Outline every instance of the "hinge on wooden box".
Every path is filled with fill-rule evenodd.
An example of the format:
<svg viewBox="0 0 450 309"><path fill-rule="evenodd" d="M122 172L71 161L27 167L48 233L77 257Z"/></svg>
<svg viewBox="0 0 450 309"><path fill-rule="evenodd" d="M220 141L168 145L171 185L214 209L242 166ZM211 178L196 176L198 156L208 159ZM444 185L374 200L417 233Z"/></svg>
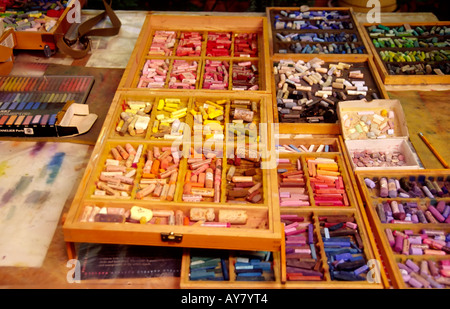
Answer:
<svg viewBox="0 0 450 309"><path fill-rule="evenodd" d="M178 243L182 241L183 235L181 234L176 234L172 232L168 233L161 233L161 240L167 242L176 242Z"/></svg>

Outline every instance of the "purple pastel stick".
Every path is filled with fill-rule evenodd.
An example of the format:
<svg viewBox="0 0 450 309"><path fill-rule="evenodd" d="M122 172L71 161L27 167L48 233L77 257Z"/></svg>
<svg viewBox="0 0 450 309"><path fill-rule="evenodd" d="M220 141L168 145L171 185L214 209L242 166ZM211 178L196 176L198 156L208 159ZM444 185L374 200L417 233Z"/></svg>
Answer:
<svg viewBox="0 0 450 309"><path fill-rule="evenodd" d="M418 273L420 271L420 267L411 260L409 258L405 263L406 267L407 266L413 271Z"/></svg>
<svg viewBox="0 0 450 309"><path fill-rule="evenodd" d="M446 218L448 218L450 214L450 205L446 205L443 212L442 211L442 215Z"/></svg>
<svg viewBox="0 0 450 309"><path fill-rule="evenodd" d="M414 278L412 276L408 281L407 283L411 285L412 287L419 288L423 287L423 284Z"/></svg>
<svg viewBox="0 0 450 309"><path fill-rule="evenodd" d="M443 221L444 223L445 219L439 211L432 205L431 204L428 208L428 209L436 219L437 220L442 223Z"/></svg>
<svg viewBox="0 0 450 309"><path fill-rule="evenodd" d="M402 279L403 277L404 282L408 282L410 280L411 276L407 274L402 274Z"/></svg>
<svg viewBox="0 0 450 309"><path fill-rule="evenodd" d="M404 238L401 236L396 236L395 239L395 243L393 249L394 251L399 253L401 252L403 248L403 244Z"/></svg>
<svg viewBox="0 0 450 309"><path fill-rule="evenodd" d="M375 182L368 178L365 178L364 180L367 187L371 189L372 189L376 186Z"/></svg>
<svg viewBox="0 0 450 309"><path fill-rule="evenodd" d="M436 209L441 213L443 213L446 205L445 202L446 201L439 201L436 206Z"/></svg>
<svg viewBox="0 0 450 309"><path fill-rule="evenodd" d="M413 255L423 255L423 250L419 248L410 248L410 254Z"/></svg>
<svg viewBox="0 0 450 309"><path fill-rule="evenodd" d="M317 271L304 269L288 266L286 268L286 272L289 273L300 273L304 275L305 276L318 276L322 277L323 275L322 273Z"/></svg>
<svg viewBox="0 0 450 309"><path fill-rule="evenodd" d="M370 268L366 265L364 265L360 267L355 270L354 269L354 274L357 275L358 275L368 270Z"/></svg>
<svg viewBox="0 0 450 309"><path fill-rule="evenodd" d="M411 269L407 266L404 264L399 262L398 264L397 262L397 264L399 268L400 269L404 270L409 273L412 272L412 269Z"/></svg>
<svg viewBox="0 0 450 309"><path fill-rule="evenodd" d="M386 178L384 177L380 179L380 197L384 198L388 197L389 192L388 189L388 182Z"/></svg>
<svg viewBox="0 0 450 309"><path fill-rule="evenodd" d="M308 227L308 244L313 244L314 242L313 228L313 224L309 224Z"/></svg>
<svg viewBox="0 0 450 309"><path fill-rule="evenodd" d="M285 250L286 254L293 253L294 253L295 249L293 248L286 248Z"/></svg>
<svg viewBox="0 0 450 309"><path fill-rule="evenodd" d="M416 235L418 236L411 236L409 237L410 243L411 244L420 244L422 243L422 239L420 235Z"/></svg>

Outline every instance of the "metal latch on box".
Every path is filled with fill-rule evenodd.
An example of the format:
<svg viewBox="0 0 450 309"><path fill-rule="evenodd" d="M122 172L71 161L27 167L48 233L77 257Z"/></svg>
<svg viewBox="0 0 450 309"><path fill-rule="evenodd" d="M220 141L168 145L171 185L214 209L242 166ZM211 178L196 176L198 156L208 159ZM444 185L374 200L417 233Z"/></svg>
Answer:
<svg viewBox="0 0 450 309"><path fill-rule="evenodd" d="M161 233L161 240L167 242L176 242L178 243L182 241L183 235L181 234L176 234L172 232L168 233Z"/></svg>

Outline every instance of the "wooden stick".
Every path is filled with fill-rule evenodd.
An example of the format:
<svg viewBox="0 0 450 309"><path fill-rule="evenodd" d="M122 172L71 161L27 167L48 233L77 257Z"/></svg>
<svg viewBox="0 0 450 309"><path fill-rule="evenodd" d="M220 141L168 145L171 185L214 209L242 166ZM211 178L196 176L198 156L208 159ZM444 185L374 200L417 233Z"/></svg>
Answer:
<svg viewBox="0 0 450 309"><path fill-rule="evenodd" d="M420 137L423 141L425 143L435 156L446 169L450 168L449 167L449 166L443 158L431 144L428 140L423 134L423 133L420 132L418 133Z"/></svg>

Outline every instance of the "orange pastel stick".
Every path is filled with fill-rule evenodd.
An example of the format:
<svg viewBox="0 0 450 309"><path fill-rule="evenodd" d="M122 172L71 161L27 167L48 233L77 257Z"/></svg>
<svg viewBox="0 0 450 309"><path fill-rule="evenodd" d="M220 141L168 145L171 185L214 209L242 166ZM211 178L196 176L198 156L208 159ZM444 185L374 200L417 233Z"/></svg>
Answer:
<svg viewBox="0 0 450 309"><path fill-rule="evenodd" d="M327 182L331 182L332 181L334 185L335 180L336 182L337 180L337 176L323 175L316 175L317 179L322 180Z"/></svg>
<svg viewBox="0 0 450 309"><path fill-rule="evenodd" d="M317 171L317 175L334 176L339 176L342 174L339 172L332 171L326 170L322 170L318 169Z"/></svg>
<svg viewBox="0 0 450 309"><path fill-rule="evenodd" d="M164 158L161 160L160 167L160 168L166 170L169 165L169 161L168 158Z"/></svg>
<svg viewBox="0 0 450 309"><path fill-rule="evenodd" d="M185 216L183 220L183 225L188 226L190 225L190 220L188 216Z"/></svg>
<svg viewBox="0 0 450 309"><path fill-rule="evenodd" d="M317 168L319 169L333 171L339 171L338 164L326 163L319 163L318 165L317 163Z"/></svg>
<svg viewBox="0 0 450 309"><path fill-rule="evenodd" d="M320 281L322 280L320 276L306 276L299 274L287 274L288 278L288 280L293 281Z"/></svg>
<svg viewBox="0 0 450 309"><path fill-rule="evenodd" d="M156 177L156 175L151 173L143 173L142 176L142 178L149 179L155 179Z"/></svg>
<svg viewBox="0 0 450 309"><path fill-rule="evenodd" d="M190 194L191 192L191 183L185 183L183 187L183 194Z"/></svg>
<svg viewBox="0 0 450 309"><path fill-rule="evenodd" d="M282 177L286 177L298 175L303 175L303 171L288 171L281 174Z"/></svg>
<svg viewBox="0 0 450 309"><path fill-rule="evenodd" d="M349 206L349 201L346 193L344 191L343 195L344 203L345 206Z"/></svg>
<svg viewBox="0 0 450 309"><path fill-rule="evenodd" d="M160 160L156 159L155 161L154 159L151 170L151 174L157 175L159 174Z"/></svg>
<svg viewBox="0 0 450 309"><path fill-rule="evenodd" d="M206 175L206 173L200 173L198 176L198 182L200 185L201 183L203 187L204 186Z"/></svg>
<svg viewBox="0 0 450 309"><path fill-rule="evenodd" d="M191 178L191 172L192 174L191 170L187 170L185 176L185 182L189 182Z"/></svg>

